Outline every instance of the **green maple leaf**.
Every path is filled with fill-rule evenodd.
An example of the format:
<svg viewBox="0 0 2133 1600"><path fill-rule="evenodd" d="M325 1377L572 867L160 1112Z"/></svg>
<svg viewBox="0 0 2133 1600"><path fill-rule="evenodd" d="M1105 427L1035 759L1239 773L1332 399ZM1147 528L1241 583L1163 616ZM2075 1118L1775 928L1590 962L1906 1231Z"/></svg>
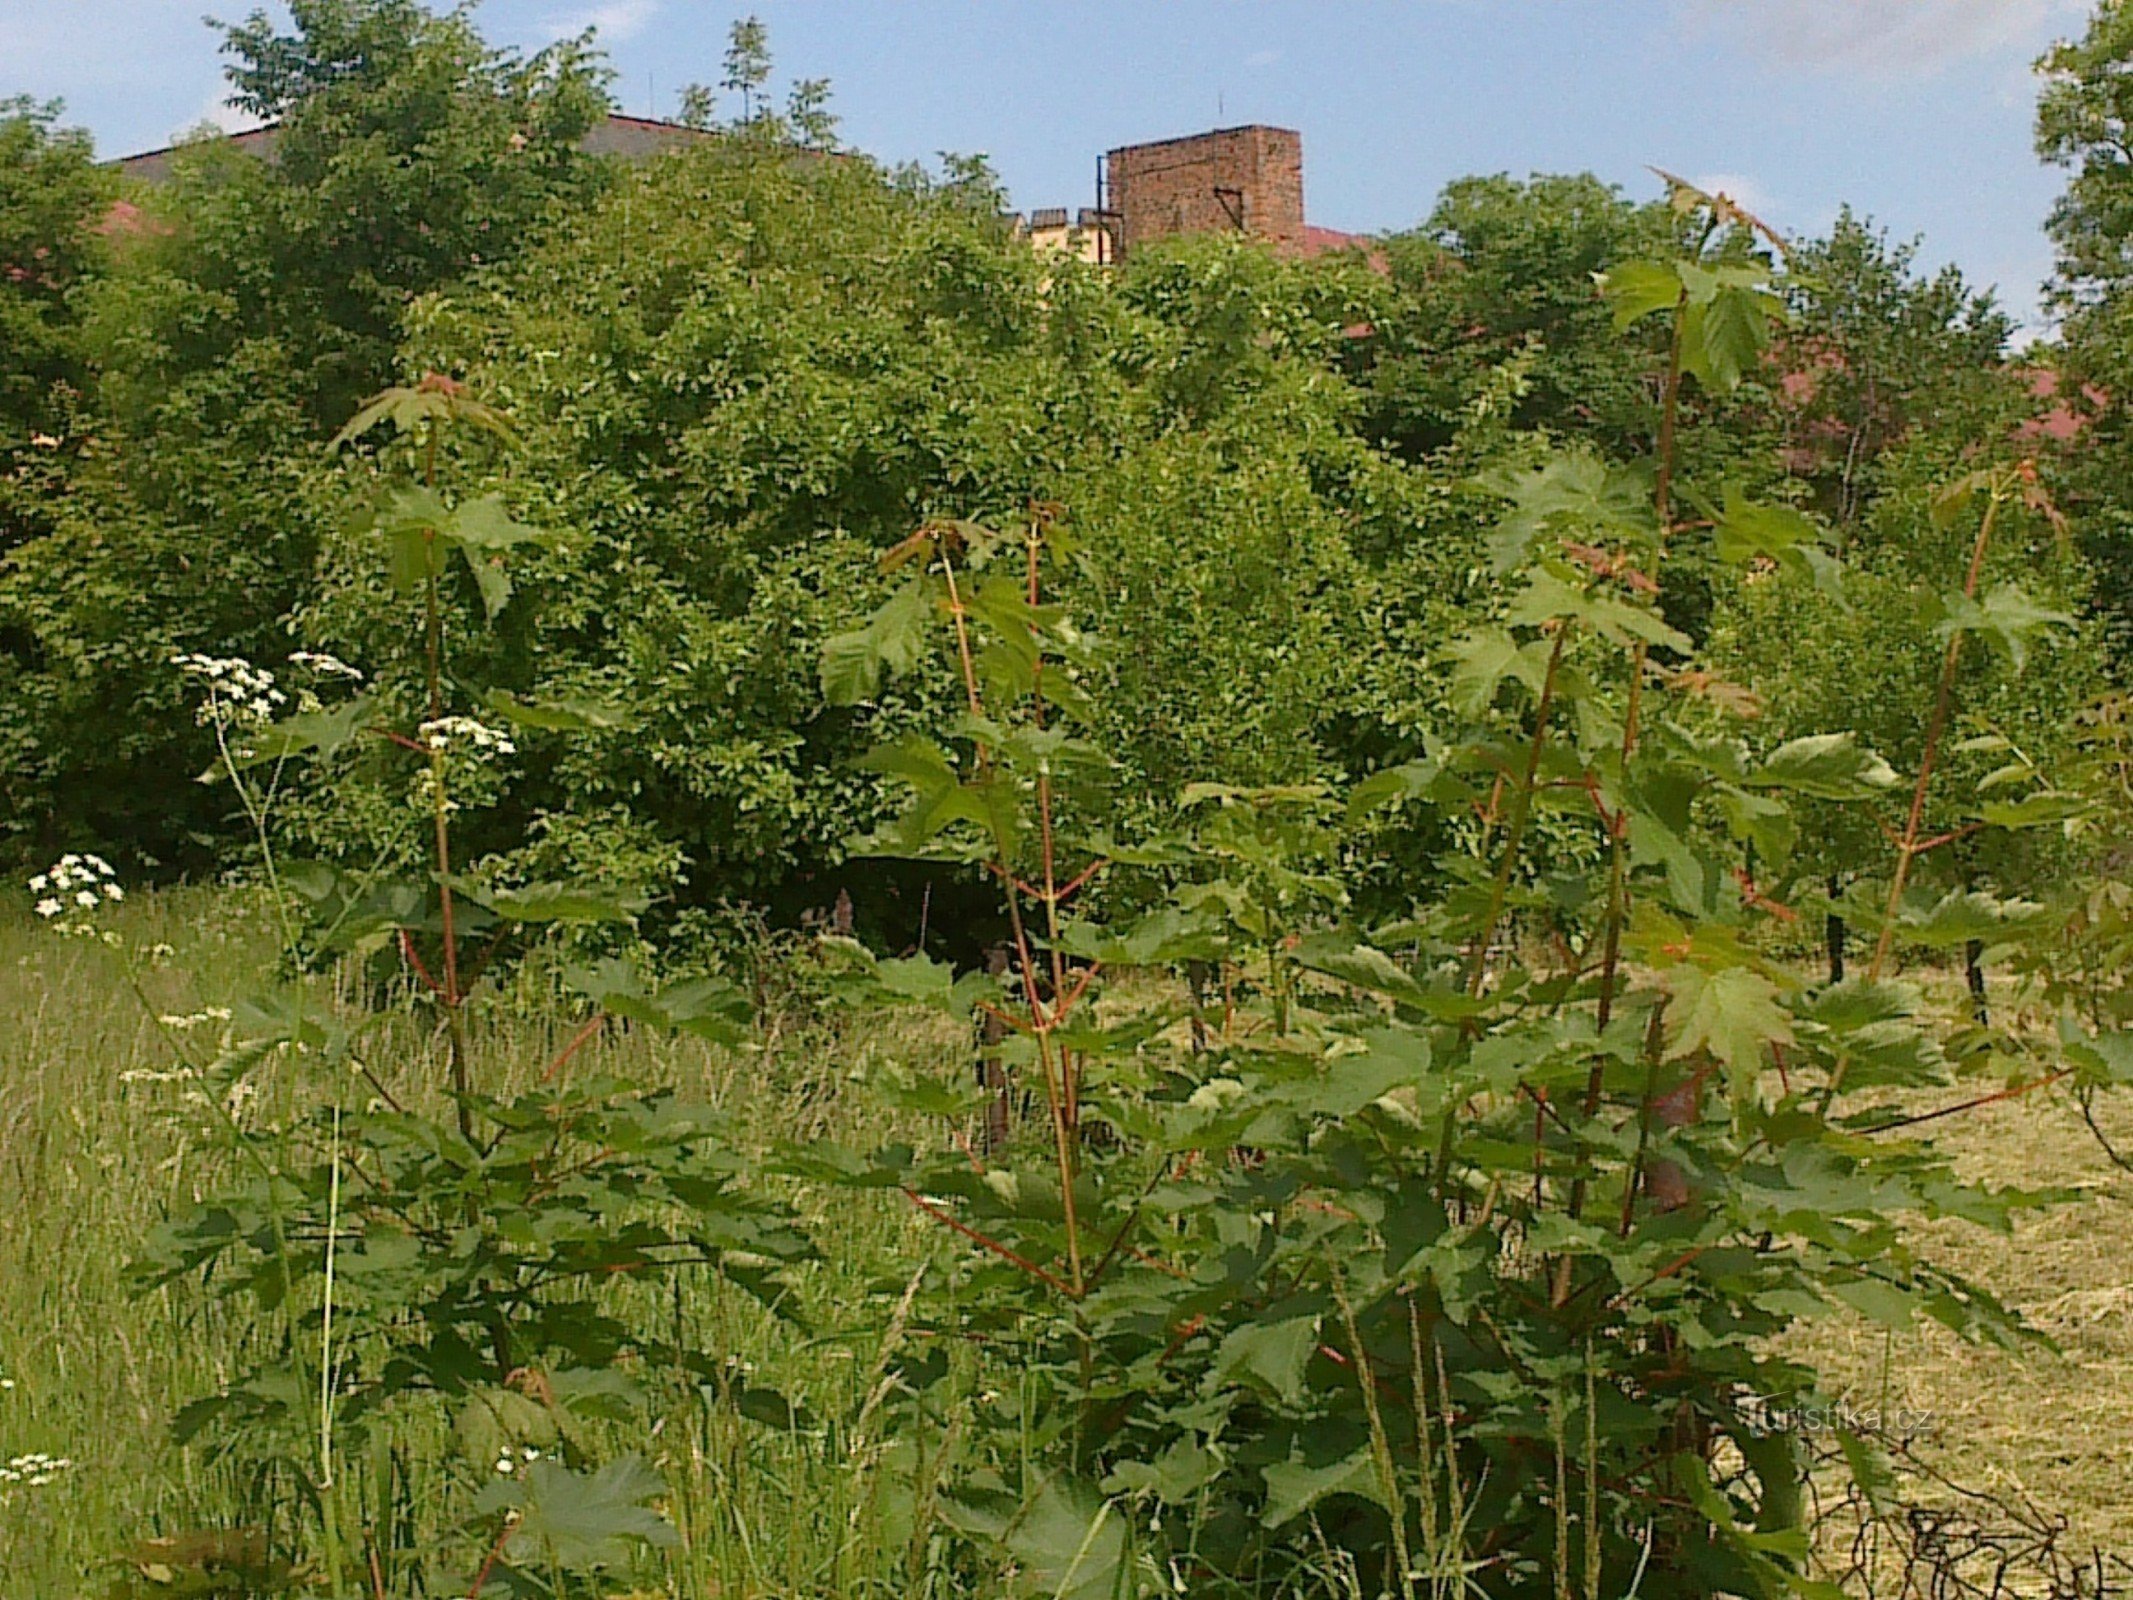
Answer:
<svg viewBox="0 0 2133 1600"><path fill-rule="evenodd" d="M549 1563L578 1573L626 1564L640 1545L671 1547L680 1541L675 1530L649 1503L666 1493L666 1484L634 1454L608 1463L591 1473L577 1473L546 1459L533 1463L520 1480L491 1485L476 1503L483 1512L514 1509L520 1518L505 1548L513 1560Z"/></svg>
<svg viewBox="0 0 2133 1600"><path fill-rule="evenodd" d="M1673 1060L1704 1050L1723 1064L1736 1105L1751 1099L1757 1078L1768 1062L1768 1046L1794 1042L1788 1015L1779 1003L1777 986L1768 978L1748 967L1725 967L1711 973L1690 964L1670 969L1661 979L1671 998L1665 1025L1665 1059Z"/></svg>
<svg viewBox="0 0 2133 1600"><path fill-rule="evenodd" d="M868 701L878 693L884 676L894 676L912 669L923 653L932 607L923 581L907 585L882 606L861 628L827 639L822 649L819 680L825 697L832 705L853 705Z"/></svg>
<svg viewBox="0 0 2133 1600"><path fill-rule="evenodd" d="M1616 329L1620 333L1646 315L1675 307L1685 298L1682 278L1671 264L1645 260L1624 262L1595 277L1612 312Z"/></svg>
<svg viewBox="0 0 2133 1600"><path fill-rule="evenodd" d="M1611 543L1626 537L1645 543L1654 537L1649 485L1635 469L1613 465L1586 451L1574 449L1527 470L1496 470L1479 475L1477 486L1513 501L1489 539L1495 571L1507 574L1525 561L1532 545L1544 532L1565 533L1584 539Z"/></svg>
<svg viewBox="0 0 2133 1600"><path fill-rule="evenodd" d="M2000 584L1980 601L1958 592L1942 600L1944 616L1936 631L1943 639L1958 633L1975 633L1995 649L2006 655L2017 672L2024 668L2029 640L2051 629L2071 626L2073 618L2064 612L2038 604L2013 584Z"/></svg>
<svg viewBox="0 0 2133 1600"><path fill-rule="evenodd" d="M1544 677L1548 645L1522 647L1502 628L1482 628L1453 645L1449 652L1455 664L1450 695L1459 714L1471 718L1480 717L1493 701L1501 683L1509 676L1524 684L1537 695Z"/></svg>

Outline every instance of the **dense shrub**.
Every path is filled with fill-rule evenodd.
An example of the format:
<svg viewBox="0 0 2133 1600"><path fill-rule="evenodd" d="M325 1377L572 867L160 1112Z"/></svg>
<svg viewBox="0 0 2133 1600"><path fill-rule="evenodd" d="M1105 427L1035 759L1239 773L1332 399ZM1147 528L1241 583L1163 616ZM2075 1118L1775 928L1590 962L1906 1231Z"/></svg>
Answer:
<svg viewBox="0 0 2133 1600"><path fill-rule="evenodd" d="M455 372L512 410L524 437L498 487L568 536L526 569L485 668L522 695L629 705L634 714L569 755L536 739L496 823L614 809L684 859L683 905L747 896L782 903L787 914L834 899L845 841L877 820L879 786L848 763L907 710L900 690L856 712L821 706L815 661L821 641L852 626L876 597L851 575L920 519L953 510L1013 522L1033 499L1060 503L1098 578L1077 598L1106 621L1105 681L1127 689L1114 733L1133 777L1121 806L1144 820L1167 809L1189 775L1305 781L1337 773L1373 709L1366 683L1389 582L1425 613L1456 552L1405 551L1396 581L1360 552L1414 540L1423 480L1355 439L1353 390L1328 367L1347 315L1338 282L1229 241L1199 241L1154 256L1122 279L1033 255L961 189L743 136L633 169L517 267L421 304L412 323L411 366ZM364 552L333 542L299 624L309 642L362 662L389 653L377 589L349 579ZM317 843L334 853L373 850L388 806L336 792L316 808ZM919 907L868 905L861 912L914 938Z"/></svg>

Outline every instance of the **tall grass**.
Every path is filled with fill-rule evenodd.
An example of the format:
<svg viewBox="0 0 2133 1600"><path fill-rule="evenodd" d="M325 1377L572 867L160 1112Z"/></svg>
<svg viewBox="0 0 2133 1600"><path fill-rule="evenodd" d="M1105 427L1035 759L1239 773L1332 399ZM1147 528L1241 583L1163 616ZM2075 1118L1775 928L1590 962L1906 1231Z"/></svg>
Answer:
<svg viewBox="0 0 2133 1600"><path fill-rule="evenodd" d="M126 1260L169 1208L215 1186L223 1147L185 1097L162 1031L123 988L114 958L93 942L54 937L20 906L0 903L0 1385L0 1463L32 1452L73 1462L41 1485L0 1485L0 1596L15 1600L101 1595L157 1553L147 1541L257 1522L278 1497L214 1444L174 1445L170 1417L183 1402L216 1391L251 1341L273 1334L250 1310L190 1284L143 1294L126 1277ZM717 1404L679 1404L612 1441L649 1454L671 1489L665 1509L684 1539L665 1559L662 1589L678 1597L982 1594L971 1573L952 1570L927 1507L909 1493L923 1452L953 1447L952 1421L938 1415L916 1428L894 1381L895 1362L927 1344L887 1263L939 1259L943 1236L895 1199L799 1193L795 1197L834 1249L801 1283L812 1337L772 1322L753 1301L706 1278L616 1287L619 1312L688 1348L730 1357L800 1403L806 1414L782 1431ZM1925 1330L1901 1339L1899 1403L1949 1419L1939 1451L1963 1479L2029 1491L2074 1519L2073 1539L2124 1549L2123 1408L2133 1389L2125 1282L2133 1270L2126 1177L2090 1160L2079 1175L2095 1199L2001 1240L1965 1238L1967 1259L2049 1326L2068 1355L1973 1351ZM740 1054L639 1031L606 1036L592 1065L685 1090L727 1110L744 1145L764 1149L776 1138L940 1138L940 1129L892 1125L877 1096L848 1092L876 1049L929 1050L942 1073L968 1071L967 1043L950 1029L914 1037L909 1016L849 1030L801 1005L786 1007L764 1049ZM494 1462L439 1415L409 1415L387 1440L343 1459L340 1521L377 1550L385 1595L459 1595L423 1573L437 1551L463 1548L452 1521ZM170 946L150 976L152 1002L181 1017L232 1001L272 957L276 940L257 901L229 891L189 890L129 899L116 918L133 947ZM477 1080L504 1087L535 1075L573 1025L532 983L479 1009L469 1040ZM1981 1122L1968 1166L2017 1179L2047 1147L2059 1163L2089 1148L2067 1114L2022 1103ZM387 1022L371 1060L395 1096L422 1103L444 1079L444 1044L410 1011ZM1804 1337L1840 1388L1871 1394L1890 1357L1884 1335L1838 1323ZM295 1071L264 1078L246 1116L282 1120L317 1102ZM1458 1577L1415 1552L1428 1592L1456 1593ZM1354 1576L1327 1571L1325 1589L1341 1593Z"/></svg>
<svg viewBox="0 0 2133 1600"><path fill-rule="evenodd" d="M0 1095L0 1382L0 1461L34 1452L71 1461L41 1485L0 1486L0 1595L44 1597L100 1591L157 1553L144 1542L255 1523L276 1496L210 1443L185 1448L171 1441L172 1413L223 1383L249 1340L275 1336L245 1302L223 1301L196 1283L143 1293L126 1276L129 1256L172 1207L213 1188L223 1159L160 1028L125 989L115 960L94 941L54 937L17 905L0 909ZM836 1195L834 1218L797 1194L838 1249L800 1284L811 1338L775 1322L753 1301L703 1275L613 1289L624 1316L725 1360L800 1402L806 1416L781 1432L717 1404L681 1405L626 1442L651 1456L672 1489L668 1511L685 1536L666 1575L677 1594L714 1595L921 1592L931 1563L905 1561L924 1528L881 1484L884 1338L909 1341L869 1264L922 1257L940 1241L896 1204ZM805 1011L786 1020L776 1049L737 1053L641 1032L611 1032L581 1064L699 1097L729 1112L746 1149L797 1136L875 1143L893 1131L869 1096L839 1093L843 1075L866 1070L867 1048ZM440 1411L347 1460L339 1484L341 1523L376 1548L387 1594L425 1593L423 1574L495 1453L454 1435ZM133 948L168 947L150 975L150 1001L174 1017L228 1004L272 957L276 941L257 902L239 894L197 890L135 897L117 915ZM469 1040L476 1083L505 1090L536 1075L572 1026L563 1009L520 994L479 1009ZM445 1043L408 1012L388 1021L366 1058L395 1097L419 1106L444 1082ZM317 1104L294 1071L264 1076L243 1115L272 1123ZM938 1047L944 1070L964 1070L964 1043L947 1033L897 1045Z"/></svg>

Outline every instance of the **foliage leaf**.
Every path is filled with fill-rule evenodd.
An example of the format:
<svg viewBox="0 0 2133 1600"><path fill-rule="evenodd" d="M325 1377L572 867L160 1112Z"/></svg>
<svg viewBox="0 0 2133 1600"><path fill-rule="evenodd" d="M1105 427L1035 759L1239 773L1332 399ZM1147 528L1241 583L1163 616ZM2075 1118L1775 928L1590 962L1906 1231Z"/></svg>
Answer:
<svg viewBox="0 0 2133 1600"><path fill-rule="evenodd" d="M826 640L821 654L820 681L825 700L834 705L853 705L874 699L884 678L910 670L922 656L932 609L926 581L920 577L902 587L861 628Z"/></svg>

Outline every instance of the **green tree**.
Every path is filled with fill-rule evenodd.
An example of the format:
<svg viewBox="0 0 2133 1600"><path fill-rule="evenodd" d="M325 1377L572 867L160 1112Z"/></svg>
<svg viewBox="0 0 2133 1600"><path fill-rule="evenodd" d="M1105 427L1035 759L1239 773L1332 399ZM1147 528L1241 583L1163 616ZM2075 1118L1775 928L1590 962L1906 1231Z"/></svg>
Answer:
<svg viewBox="0 0 2133 1600"><path fill-rule="evenodd" d="M1355 440L1352 392L1325 367L1347 312L1309 301L1310 272L1234 240L1193 241L1119 276L1033 256L958 175L924 184L861 160L796 160L788 147L752 140L701 145L632 171L514 270L422 303L409 357L509 396L529 437L519 489L572 538L529 562L481 669L523 699L634 705L636 717L566 751L537 728L492 824L499 840L529 815L551 817L559 853L570 816L625 814L645 849L688 858L673 894L684 909L745 896L789 913L834 899L846 841L879 820L882 784L848 762L910 713L907 694L861 695L861 710L822 706L813 655L875 598L848 577L858 551L891 545L921 519L975 507L1011 526L1034 497L1064 505L1067 529L1112 576L1089 595L1119 643L1101 670L1147 693L1115 731L1135 781L1120 785L1120 824L1167 810L1189 776L1320 775L1339 767L1367 646L1371 579L1356 551L1407 507L1414 475ZM335 539L300 626L311 643L359 661L384 649L379 597L343 577L362 554ZM361 778L318 806L315 839L330 855L375 850L388 799L361 800ZM879 878L857 895L862 923L907 943L920 926L921 879ZM935 873L933 927L943 925L956 875ZM480 604L464 583L452 603Z"/></svg>
<svg viewBox="0 0 2133 1600"><path fill-rule="evenodd" d="M287 34L264 12L222 29L234 104L276 124L273 161L260 167L259 208L244 263L203 259L197 276L212 287L234 290L245 332L269 324L288 331L293 354L313 370L321 424L332 424L387 377L408 300L520 249L554 203L582 202L596 177L578 142L608 108L605 70L591 52L590 37L565 41L527 58L489 46L463 9L439 15L413 0L296 0Z"/></svg>
<svg viewBox="0 0 2133 1600"><path fill-rule="evenodd" d="M1915 770L1926 745L1933 682L1944 658L1939 599L1964 577L1970 529L1941 527L1932 501L1968 458L2008 464L2034 446L2024 427L2035 408L2029 373L2006 358L2011 319L1952 267L1921 274L1915 243L1892 243L1885 230L1844 209L1827 236L1794 244L1793 318L1778 354L1786 369L1767 417L1740 419L1740 434L1782 471L1762 486L1825 518L1850 568L1841 604L1807 572L1752 571L1722 590L1715 613L1713 662L1761 696L1770 738L1849 730L1904 771ZM2076 708L2098 687L2092 640L2044 639L2022 660L1974 647L1958 665L1963 724L1950 734L1927 823L1932 834L1965 829L1985 802L1975 786L2005 760L1971 741L2002 738L2046 761ZM1856 875L1877 870L1887 861L1886 830L1902 825L1901 805L1842 806L1802 798L1797 843L1785 856L1758 864L1775 884L1790 879L1840 895ZM2003 520L1982 585L2024 581L2056 607L2079 608L2089 577L2050 521L2013 513ZM2033 888L2054 863L2032 831L1962 839L1928 863L1945 883ZM1841 967L1847 928L1839 915L1827 927L1833 971Z"/></svg>
<svg viewBox="0 0 2133 1600"><path fill-rule="evenodd" d="M757 117L756 100L769 80L772 64L766 27L752 14L733 23L729 33L729 44L724 58L721 87L742 97L741 121L745 125Z"/></svg>
<svg viewBox="0 0 2133 1600"><path fill-rule="evenodd" d="M1785 347L1774 443L1784 470L1848 543L1880 486L1883 465L1896 445L1923 431L1949 461L1981 433L2012 433L2029 409L2029 391L2005 361L2013 324L1989 291L1975 291L1953 265L1926 276L1917 271L1918 242L1893 243L1885 231L1844 207L1827 237L1795 243L1791 259L1800 279Z"/></svg>
<svg viewBox="0 0 2133 1600"><path fill-rule="evenodd" d="M2133 367L2133 143L2133 9L2120 0L2104 0L2081 38L2059 44L2038 62L2046 80L2037 105L2036 142L2040 158L2068 172L2067 183L2046 225L2058 252L2052 295L2063 322L2063 344L2057 355L2058 397L2079 420L2079 448L2069 452L2060 475L2060 491L2095 573L2095 603L2116 648L2121 682L2133 640L2133 509L2123 489L2133 465L2133 409L2124 375Z"/></svg>
<svg viewBox="0 0 2133 1600"><path fill-rule="evenodd" d="M107 269L109 252L101 227L114 190L107 173L95 166L87 133L58 126L60 107L18 99L0 100L0 588L7 585L19 551L51 535L74 494L74 483L96 449L88 404L94 381L78 312L81 297ZM52 760L28 687L49 663L44 643L22 617L0 605L0 680L11 687L0 699L0 841L33 825L47 798L35 780Z"/></svg>
<svg viewBox="0 0 2133 1600"><path fill-rule="evenodd" d="M785 118L795 142L808 149L834 149L838 143L836 131L840 119L829 109L831 91L829 81L821 77L795 81L788 95Z"/></svg>
<svg viewBox="0 0 2133 1600"><path fill-rule="evenodd" d="M1780 1336L1800 1319L1844 1306L1898 1329L1923 1315L1973 1339L2014 1335L1992 1294L1927 1260L1901 1217L2002 1225L2030 1196L1964 1185L1902 1093L1945 1082L1968 1029L1937 1025L1892 973L1893 940L2037 921L1983 894L1919 912L1903 891L1909 867L1935 847L1922 824L1966 646L2023 654L2048 613L1980 573L2037 487L2023 467L1975 473L1932 504L1932 530L1968 545L1969 570L1943 608L1939 679L1914 686L1934 708L1885 895L1891 918L1862 981L1821 990L1757 951L1772 905L1753 875L1794 826L1794 798L1875 800L1899 781L1849 734L1789 741L1758 757L1738 733L1746 703L1696 662L1695 642L1668 625L1655 572L1686 534L1709 533L1709 562L1747 574L1830 571L1821 528L1774 500L1699 491L1673 469L1683 393L1742 388L1782 311L1772 266L1733 259L1728 202L1675 184L1677 205L1702 214L1691 252L1612 267L1603 288L1618 322L1664 317L1660 455L1632 465L1575 446L1489 481L1507 503L1490 543L1509 604L1441 656L1460 692L1425 758L1377 774L1350 793L1350 817L1397 800L1439 812L1465 835L1389 935L1345 924L1332 802L1320 787L1193 786L1205 820L1175 847L1199 868L1157 914L1123 925L1079 891L1088 860L1117 854L1081 831L1063 794L1109 777L1090 707L1052 692L1093 658L1090 638L1043 585L1072 561L1041 516L1022 533L929 522L891 552L898 589L867 626L831 642L833 699L953 653L935 730L908 732L869 761L908 793L879 848L925 859L985 860L1018 935L1004 982L906 962L872 964L874 992L998 1022L1000 1073L1039 1108L1046 1134L975 1155L969 1141L863 1152L813 1143L786 1158L808 1182L900 1190L968 1256L964 1276L916 1271L899 1305L963 1340L980 1376L911 1367L916 1398L976 1395L921 1470L950 1530L1048 1592L1317 1593L1333 1587L1402 1596L1834 1595L1812 1552L1812 1456L1764 1408L1810 1402L1821 1385ZM1223 999L1178 1030L1087 1007L1124 968L1221 963ZM2104 1084L2123 1039L1996 1042L2035 1086L2079 1071ZM1589 910L1581 939L1497 943L1508 918L1552 901ZM1878 1511L1891 1475L1872 1437L1846 1432L1844 1457ZM979 1093L927 1079L929 1108L976 1116ZM1541 826L1583 837L1533 884ZM1028 586L973 576L1011 550ZM894 1104L917 1106L912 1077L880 1073Z"/></svg>
<svg viewBox="0 0 2133 1600"><path fill-rule="evenodd" d="M526 57L488 47L463 10L438 15L411 0L297 0L286 32L263 12L223 30L235 100L274 123L272 160L259 160L212 138L180 153L171 182L129 194L138 215L109 274L76 286L64 303L80 317L80 351L95 371L95 454L76 469L69 498L43 497L52 523L0 569L0 632L21 667L0 730L0 765L20 787L2 829L61 828L66 843L94 840L170 867L205 865L229 842L226 801L190 781L209 754L169 672L169 657L189 650L275 661L288 647L282 619L309 594L322 520L304 486L316 471L315 444L393 374L404 314L416 296L501 264L534 242L552 211L586 202L604 170L577 146L606 103L602 69L578 40ZM85 166L86 156L63 142L49 170Z"/></svg>
<svg viewBox="0 0 2133 1600"><path fill-rule="evenodd" d="M114 190L107 173L95 166L87 132L58 126L60 105L0 99L0 552L49 528L53 509L64 497L69 464L80 451L78 419L89 380L76 309L77 294L104 271L109 256L100 227Z"/></svg>
<svg viewBox="0 0 2133 1600"><path fill-rule="evenodd" d="M681 125L706 132L715 125L716 99L715 92L702 83L692 82L684 86L681 94L677 120Z"/></svg>
<svg viewBox="0 0 2133 1600"><path fill-rule="evenodd" d="M1631 202L1617 186L1585 175L1475 176L1450 183L1423 224L1382 242L1390 291L1372 318L1372 337L1360 346L1369 401L1368 427L1412 457L1440 448L1458 433L1493 371L1507 360L1524 359L1523 384L1510 414L1516 426L1595 438L1610 450L1628 450L1648 435L1651 400L1644 378L1646 353L1620 339L1593 285L1593 275L1622 260L1658 253L1677 237L1679 222L1662 202Z"/></svg>
<svg viewBox="0 0 2133 1600"><path fill-rule="evenodd" d="M774 143L787 143L801 150L835 150L838 118L830 109L831 87L827 78L796 79L788 89L785 110L780 115L766 95L773 64L766 27L753 15L732 24L719 89L739 97L740 113L722 124L717 115L719 92L700 82L687 83L682 92L678 120L685 126L704 131L720 130L745 134Z"/></svg>
<svg viewBox="0 0 2133 1600"><path fill-rule="evenodd" d="M2060 42L2037 62L2043 81L2036 117L2036 148L2041 159L2068 172L2067 188L2053 206L2046 225L2058 252L2056 296L2063 308L2077 312L2110 304L2133 279L2133 73L2133 7L2120 0L2101 0L2080 39Z"/></svg>

